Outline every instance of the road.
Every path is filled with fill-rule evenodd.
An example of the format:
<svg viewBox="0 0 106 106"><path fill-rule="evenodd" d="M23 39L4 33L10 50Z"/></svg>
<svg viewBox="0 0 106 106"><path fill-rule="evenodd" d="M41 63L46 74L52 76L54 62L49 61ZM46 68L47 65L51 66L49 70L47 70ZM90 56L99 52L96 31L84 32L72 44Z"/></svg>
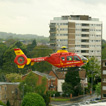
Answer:
<svg viewBox="0 0 106 106"><path fill-rule="evenodd" d="M102 102L91 104L78 103L65 102L52 102L51 105L54 106L106 106L106 102Z"/></svg>

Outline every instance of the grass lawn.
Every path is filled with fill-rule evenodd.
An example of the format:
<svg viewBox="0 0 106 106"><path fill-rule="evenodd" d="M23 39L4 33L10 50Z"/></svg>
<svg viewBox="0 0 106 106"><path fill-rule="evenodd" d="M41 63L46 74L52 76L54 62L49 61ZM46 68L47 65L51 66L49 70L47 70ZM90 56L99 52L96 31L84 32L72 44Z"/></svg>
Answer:
<svg viewBox="0 0 106 106"><path fill-rule="evenodd" d="M69 101L71 99L69 98L51 98L51 101Z"/></svg>

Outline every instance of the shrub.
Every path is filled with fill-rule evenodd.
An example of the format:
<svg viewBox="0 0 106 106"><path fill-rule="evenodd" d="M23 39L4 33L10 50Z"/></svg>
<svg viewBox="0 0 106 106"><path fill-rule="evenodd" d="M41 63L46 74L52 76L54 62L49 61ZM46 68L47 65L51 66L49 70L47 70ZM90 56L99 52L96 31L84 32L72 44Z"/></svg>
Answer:
<svg viewBox="0 0 106 106"><path fill-rule="evenodd" d="M0 105L7 106L1 101L0 101Z"/></svg>
<svg viewBox="0 0 106 106"><path fill-rule="evenodd" d="M46 94L44 94L43 97L46 104L46 106L49 106L50 100L50 95Z"/></svg>
<svg viewBox="0 0 106 106"><path fill-rule="evenodd" d="M8 100L6 104L7 106L11 106L9 100Z"/></svg>
<svg viewBox="0 0 106 106"><path fill-rule="evenodd" d="M36 93L29 93L25 95L22 102L22 106L46 106L46 105L43 98L41 98L43 97Z"/></svg>

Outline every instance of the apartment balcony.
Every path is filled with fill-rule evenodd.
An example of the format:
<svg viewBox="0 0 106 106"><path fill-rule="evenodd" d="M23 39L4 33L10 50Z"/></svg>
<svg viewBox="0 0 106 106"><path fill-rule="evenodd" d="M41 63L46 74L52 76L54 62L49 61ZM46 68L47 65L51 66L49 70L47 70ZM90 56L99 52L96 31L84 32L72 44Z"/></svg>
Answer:
<svg viewBox="0 0 106 106"><path fill-rule="evenodd" d="M56 27L56 25L54 24L50 24L49 27L52 28Z"/></svg>
<svg viewBox="0 0 106 106"><path fill-rule="evenodd" d="M85 27L90 25L86 23L81 23L83 24L81 25Z"/></svg>
<svg viewBox="0 0 106 106"><path fill-rule="evenodd" d="M81 55L85 56L89 56L89 53L81 53Z"/></svg>
<svg viewBox="0 0 106 106"><path fill-rule="evenodd" d="M89 39L83 39L82 38L81 43L89 43Z"/></svg>
<svg viewBox="0 0 106 106"><path fill-rule="evenodd" d="M55 39L54 41L50 41L50 44L56 44L56 43Z"/></svg>
<svg viewBox="0 0 106 106"><path fill-rule="evenodd" d="M89 31L87 32L82 31L81 34L89 34L90 32Z"/></svg>
<svg viewBox="0 0 106 106"><path fill-rule="evenodd" d="M81 50L89 50L89 48L82 48L81 46Z"/></svg>
<svg viewBox="0 0 106 106"><path fill-rule="evenodd" d="M49 36L50 40L53 39L55 40L56 38L56 36Z"/></svg>
<svg viewBox="0 0 106 106"><path fill-rule="evenodd" d="M57 29L55 28L50 28L50 31L48 32L52 33L56 33L57 31Z"/></svg>
<svg viewBox="0 0 106 106"><path fill-rule="evenodd" d="M83 30L82 28L82 32L89 32L89 29L86 29L85 26Z"/></svg>
<svg viewBox="0 0 106 106"><path fill-rule="evenodd" d="M89 40L89 37L81 37L82 40Z"/></svg>

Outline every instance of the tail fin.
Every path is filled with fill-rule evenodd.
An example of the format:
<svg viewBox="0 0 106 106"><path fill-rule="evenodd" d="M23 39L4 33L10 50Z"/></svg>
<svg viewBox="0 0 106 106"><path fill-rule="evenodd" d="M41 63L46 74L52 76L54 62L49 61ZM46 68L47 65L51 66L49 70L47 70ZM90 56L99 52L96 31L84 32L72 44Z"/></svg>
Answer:
<svg viewBox="0 0 106 106"><path fill-rule="evenodd" d="M16 48L15 50L14 48L14 51L16 55L15 60L14 58L14 62L18 65L18 68L24 68L25 64L27 65L30 64L31 60L31 59L26 57L26 56L20 48Z"/></svg>

